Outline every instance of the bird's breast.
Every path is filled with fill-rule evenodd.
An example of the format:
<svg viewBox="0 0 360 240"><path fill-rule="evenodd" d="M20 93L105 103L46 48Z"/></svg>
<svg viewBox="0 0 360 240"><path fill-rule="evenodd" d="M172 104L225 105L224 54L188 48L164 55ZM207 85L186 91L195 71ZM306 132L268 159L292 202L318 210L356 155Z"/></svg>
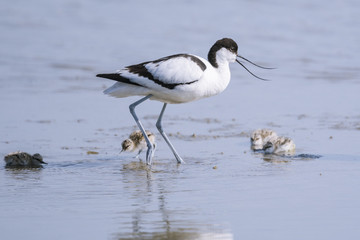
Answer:
<svg viewBox="0 0 360 240"><path fill-rule="evenodd" d="M201 87L204 91L204 96L207 97L213 96L218 94L225 90L229 83L231 77L230 72L228 67L219 68L215 68L211 67L207 72L205 72L203 79L199 84L203 85Z"/></svg>

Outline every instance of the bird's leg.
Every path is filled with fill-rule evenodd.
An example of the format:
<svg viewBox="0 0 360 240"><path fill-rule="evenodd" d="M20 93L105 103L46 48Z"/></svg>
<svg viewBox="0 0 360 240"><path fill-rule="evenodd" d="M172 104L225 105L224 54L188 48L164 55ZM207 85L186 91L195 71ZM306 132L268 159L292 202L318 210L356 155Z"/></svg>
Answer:
<svg viewBox="0 0 360 240"><path fill-rule="evenodd" d="M164 112L167 105L167 103L164 103L164 104L158 119L156 123L156 126L162 136L166 142L169 146L173 153L178 163L184 163L184 162L175 149L168 138L166 134L163 130L161 123L163 115Z"/></svg>
<svg viewBox="0 0 360 240"><path fill-rule="evenodd" d="M142 151L142 149L140 149L135 157L136 158L140 159L139 158L139 157Z"/></svg>
<svg viewBox="0 0 360 240"><path fill-rule="evenodd" d="M135 112L135 107L141 103L148 99L153 95L150 94L133 103L129 106L130 112L135 120L145 139L148 148L146 156L146 163L150 166L152 162L152 158L154 154L153 150L154 150L153 144L150 141L146 133L144 128L141 123Z"/></svg>

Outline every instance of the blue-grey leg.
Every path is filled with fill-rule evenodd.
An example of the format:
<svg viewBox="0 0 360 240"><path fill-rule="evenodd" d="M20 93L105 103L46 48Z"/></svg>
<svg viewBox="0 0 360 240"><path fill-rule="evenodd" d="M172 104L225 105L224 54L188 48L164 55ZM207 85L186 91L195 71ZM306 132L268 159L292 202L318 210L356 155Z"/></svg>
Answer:
<svg viewBox="0 0 360 240"><path fill-rule="evenodd" d="M156 126L162 136L166 142L169 146L173 153L178 163L184 163L184 162L177 152L176 150L171 143L166 134L163 130L161 123L163 115L164 112L167 105L167 103L164 103L164 104L158 119L156 123Z"/></svg>
<svg viewBox="0 0 360 240"><path fill-rule="evenodd" d="M140 149L135 157L135 158L139 158L140 155L142 151L142 149Z"/></svg>
<svg viewBox="0 0 360 240"><path fill-rule="evenodd" d="M148 148L146 156L146 163L149 165L151 165L153 156L154 154L154 149L153 145L148 138L144 128L141 123L135 112L135 107L141 103L148 99L153 95L150 94L133 103L129 106L130 112L135 120L135 121L137 124L142 133L145 138L147 145Z"/></svg>

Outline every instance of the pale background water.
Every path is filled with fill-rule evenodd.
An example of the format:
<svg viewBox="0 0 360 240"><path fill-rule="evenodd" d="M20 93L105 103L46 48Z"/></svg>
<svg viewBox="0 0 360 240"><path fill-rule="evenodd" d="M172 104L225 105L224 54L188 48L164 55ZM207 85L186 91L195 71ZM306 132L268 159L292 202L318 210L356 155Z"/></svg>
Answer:
<svg viewBox="0 0 360 240"><path fill-rule="evenodd" d="M18 150L41 153L48 165L38 170L16 170L0 168L0 239L359 239L360 235L360 95L360 2L356 0L320 1L303 0L289 1L116 1L112 0L32 1L2 1L0 8L0 156ZM169 105L164 117L164 127L186 164L178 165L154 126L162 105L158 102L147 101L137 109L145 126L156 133L159 141L152 168L148 169L130 154L119 154L121 141L136 127L127 106L139 98L116 99L104 96L101 91L111 85L112 81L94 77L97 73L114 71L124 66L177 53L191 53L205 57L212 44L222 37L232 37L239 45L239 54L265 66L274 66L276 70L266 71L249 66L253 72L272 81L266 82L255 79L237 64L231 64L232 80L225 92L215 97L181 105ZM249 135L253 129L270 127L280 134L294 138L298 154L319 154L322 158L312 159L269 157L252 153L249 148ZM100 154L87 155L90 150Z"/></svg>

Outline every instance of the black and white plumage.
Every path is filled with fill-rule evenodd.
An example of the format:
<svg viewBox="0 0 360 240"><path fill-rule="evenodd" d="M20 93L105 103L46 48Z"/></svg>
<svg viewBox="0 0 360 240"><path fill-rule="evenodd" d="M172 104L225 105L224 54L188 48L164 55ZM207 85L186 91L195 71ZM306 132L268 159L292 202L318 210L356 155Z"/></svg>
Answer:
<svg viewBox="0 0 360 240"><path fill-rule="evenodd" d="M176 104L179 103L184 103L219 94L227 87L230 81L230 74L229 63L237 61L240 64L248 71L248 69L236 58L238 57L253 64L253 63L237 54L238 46L235 41L229 38L223 38L215 43L211 48L208 54L208 60L192 54L179 54L173 55L156 60L128 66L114 73L106 74L98 74L97 77L107 78L117 81L114 85L105 90L104 93L115 97L121 98L131 96L145 96L145 97L130 105L130 111L143 134L146 136L145 131L135 112L135 107L139 104L148 99L165 102L156 125L158 129L173 152L179 164L183 162L182 158L178 155L175 149L162 129L161 122L163 114L168 103ZM146 138L148 148L147 157L147 162L150 166L153 148L151 142Z"/></svg>

